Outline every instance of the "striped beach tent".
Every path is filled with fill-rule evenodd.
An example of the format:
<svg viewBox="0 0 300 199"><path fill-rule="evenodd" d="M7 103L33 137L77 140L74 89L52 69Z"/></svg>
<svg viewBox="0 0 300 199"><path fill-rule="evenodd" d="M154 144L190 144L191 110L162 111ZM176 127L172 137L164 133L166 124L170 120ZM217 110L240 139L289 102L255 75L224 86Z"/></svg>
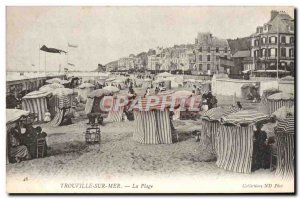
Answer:
<svg viewBox="0 0 300 199"><path fill-rule="evenodd" d="M294 117L287 117L287 118L279 120L275 129L276 142L277 148L277 165L275 174L280 176L283 178L293 178L294 176L295 153L294 140L295 128Z"/></svg>
<svg viewBox="0 0 300 199"><path fill-rule="evenodd" d="M257 122L263 122L268 120L269 116L254 110L243 110L228 115L221 118L221 125L220 125L217 137L218 137L217 142L218 147L217 152L217 160L216 165L220 168L231 171L235 172L246 173L251 173L253 150L254 124Z"/></svg>
<svg viewBox="0 0 300 199"><path fill-rule="evenodd" d="M269 114L271 114L283 106L290 107L294 106L294 95L290 93L285 93L281 92L272 95L267 98L268 102L268 106Z"/></svg>
<svg viewBox="0 0 300 199"><path fill-rule="evenodd" d="M111 105L111 109L108 114L108 118L107 119L112 122L121 122L123 118L122 116L123 116L124 111L131 102L131 96L130 96L127 94L118 94L113 97L113 100ZM128 101L128 103L124 105L117 104L118 101L116 100L119 100L119 104L121 100L125 100L125 97Z"/></svg>
<svg viewBox="0 0 300 199"><path fill-rule="evenodd" d="M171 125L170 116L168 108L170 107L170 101L168 100L164 101L162 96L156 96L160 98L159 99L159 103L151 105L152 104L148 102L154 102L149 97L141 98L137 103L133 110L135 121L135 129L133 135L133 139L138 142L144 144L172 144L172 138ZM170 99L172 98L167 98Z"/></svg>
<svg viewBox="0 0 300 199"><path fill-rule="evenodd" d="M109 91L104 89L95 89L97 90L93 90L90 94L89 92L85 108L85 113L87 114L95 112L101 112L100 107L101 99L105 96L110 96L113 94ZM110 100L106 100L105 102L110 103ZM110 106L112 104L109 104L109 108ZM105 103L104 106L106 107Z"/></svg>
<svg viewBox="0 0 300 199"><path fill-rule="evenodd" d="M86 102L89 92L90 93L94 90L95 86L93 84L89 83L85 83L81 84L78 88L79 88L78 91L78 97L81 103L82 102Z"/></svg>
<svg viewBox="0 0 300 199"><path fill-rule="evenodd" d="M272 89L268 89L263 91L260 104L263 112L267 114L269 114L268 99L268 97L276 93L280 93L281 91L277 89L271 88Z"/></svg>
<svg viewBox="0 0 300 199"><path fill-rule="evenodd" d="M52 93L54 98L55 114L54 118L49 122L49 125L55 127L59 126L63 121L66 114L68 114L72 106L73 100L73 91L72 89L64 88L60 88L53 90L53 92Z"/></svg>
<svg viewBox="0 0 300 199"><path fill-rule="evenodd" d="M37 114L37 117L38 121L43 121L44 116L47 110L47 97L50 97L52 93L48 91L34 91L29 93L22 98L22 109L25 110L29 111L29 112Z"/></svg>
<svg viewBox="0 0 300 199"><path fill-rule="evenodd" d="M218 131L220 126L220 122L218 121L222 118L220 117L226 116L232 113L238 112L240 109L236 107L232 106L227 106L223 107L218 107L210 109L204 112L201 118L202 120L202 129L205 136L206 136L207 146L211 148L211 152L216 155L218 150L218 145L217 141L218 137Z"/></svg>

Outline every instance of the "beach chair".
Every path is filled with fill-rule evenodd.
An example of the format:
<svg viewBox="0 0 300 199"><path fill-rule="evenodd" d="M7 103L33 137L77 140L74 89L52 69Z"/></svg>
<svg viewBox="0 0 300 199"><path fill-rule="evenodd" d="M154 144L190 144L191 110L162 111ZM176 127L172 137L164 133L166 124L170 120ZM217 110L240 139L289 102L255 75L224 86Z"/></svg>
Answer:
<svg viewBox="0 0 300 199"><path fill-rule="evenodd" d="M100 128L96 126L92 126L94 127L87 128L85 134L85 139L87 144L93 144L97 143L100 144L101 139Z"/></svg>
<svg viewBox="0 0 300 199"><path fill-rule="evenodd" d="M37 141L37 156L35 157L39 158L43 158L45 153L46 139L44 138L38 138Z"/></svg>

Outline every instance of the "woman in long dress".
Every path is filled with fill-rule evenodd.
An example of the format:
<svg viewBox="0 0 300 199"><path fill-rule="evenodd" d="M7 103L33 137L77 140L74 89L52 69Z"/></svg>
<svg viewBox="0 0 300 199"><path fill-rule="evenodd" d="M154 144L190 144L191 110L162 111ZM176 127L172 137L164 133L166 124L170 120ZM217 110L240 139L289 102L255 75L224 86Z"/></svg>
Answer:
<svg viewBox="0 0 300 199"><path fill-rule="evenodd" d="M15 161L19 163L20 162L23 160L27 160L31 158L31 156L28 149L25 145L21 145L20 140L19 132L15 129L13 129L9 135L9 148L10 146L9 153L10 157L14 159Z"/></svg>

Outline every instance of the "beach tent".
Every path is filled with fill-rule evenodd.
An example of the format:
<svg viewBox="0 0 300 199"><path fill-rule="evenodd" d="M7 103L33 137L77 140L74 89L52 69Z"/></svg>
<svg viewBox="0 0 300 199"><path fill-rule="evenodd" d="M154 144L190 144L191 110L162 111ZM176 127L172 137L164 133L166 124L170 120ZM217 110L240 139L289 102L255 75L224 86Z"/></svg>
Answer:
<svg viewBox="0 0 300 199"><path fill-rule="evenodd" d="M163 97L161 96L159 97L160 101L157 105L150 105L154 103L148 103L154 101L149 97L144 98L140 98L137 103L134 107L133 110L135 121L135 127L133 135L133 139L138 142L144 144L172 144L172 137L169 108L169 102L163 102ZM161 106L166 106L162 111Z"/></svg>
<svg viewBox="0 0 300 199"><path fill-rule="evenodd" d="M250 83L245 83L247 84L243 84L241 87L241 95L243 99L247 99L247 97L251 92L252 89L255 89L255 85Z"/></svg>
<svg viewBox="0 0 300 199"><path fill-rule="evenodd" d="M216 165L220 168L231 171L235 172L244 173L251 173L252 159L253 155L254 131L254 125L258 122L266 123L270 120L269 116L263 113L259 112L255 110L242 110L225 116L220 119L221 124L218 131L217 136L217 160Z"/></svg>
<svg viewBox="0 0 300 199"><path fill-rule="evenodd" d="M124 112L128 107L130 105L133 98L133 96L128 94L116 94L118 95L114 95L112 104L111 109L108 114L108 121L115 122L121 122L123 118L123 114ZM119 104L117 104L117 100L119 99L120 100L119 102L122 100L128 99L128 103L124 105L122 102L122 106Z"/></svg>
<svg viewBox="0 0 300 199"><path fill-rule="evenodd" d="M284 107L282 107L278 109L270 115L273 116L275 116L277 120L278 119L284 119L288 117L294 116L295 115L294 110L294 106L290 107L282 106Z"/></svg>
<svg viewBox="0 0 300 199"><path fill-rule="evenodd" d="M147 87L151 88L152 82L152 80L150 79L143 79L142 81L141 79L142 88L149 88Z"/></svg>
<svg viewBox="0 0 300 199"><path fill-rule="evenodd" d="M34 91L29 93L22 98L22 109L25 110L29 111L29 112L37 114L37 117L38 121L43 121L44 116L47 110L47 98L51 96L52 94L52 92L46 91Z"/></svg>
<svg viewBox="0 0 300 199"><path fill-rule="evenodd" d="M294 174L295 154L294 138L295 130L294 118L293 116L291 117L286 117L288 118L278 120L277 126L275 128L276 143L277 149L277 165L275 174L280 176L283 178L294 178Z"/></svg>
<svg viewBox="0 0 300 199"><path fill-rule="evenodd" d="M218 150L219 151L217 140L218 131L220 126L220 124L219 120L223 117L228 115L239 111L240 109L236 107L232 106L225 106L223 107L219 107L213 108L204 112L201 118L202 120L202 130L204 134L207 139L205 140L209 143L206 144L211 147L211 152L216 155Z"/></svg>
<svg viewBox="0 0 300 199"><path fill-rule="evenodd" d="M171 80L156 80L152 82L153 88L158 87L163 87L167 89L171 89Z"/></svg>
<svg viewBox="0 0 300 199"><path fill-rule="evenodd" d="M93 113L103 113L106 111L101 110L100 106L101 100L104 96L110 96L113 94L109 91L104 89L98 89L93 91L88 95L88 96L85 108L85 112L86 114ZM105 100L109 103L111 103L110 100ZM105 104L104 105L105 107ZM110 104L109 105L110 107Z"/></svg>
<svg viewBox="0 0 300 199"><path fill-rule="evenodd" d="M95 86L93 84L89 83L85 83L81 84L78 88L79 88L78 91L78 97L80 102L86 102L88 94L92 92L94 90Z"/></svg>
<svg viewBox="0 0 300 199"><path fill-rule="evenodd" d="M8 131L9 133L11 129L16 127L19 128L20 128L19 123L20 119L29 115L31 113L28 111L17 109L6 109L6 134L7 132L6 139L6 163L7 165L10 161L9 160L9 152Z"/></svg>
<svg viewBox="0 0 300 199"><path fill-rule="evenodd" d="M282 92L281 91L277 89L271 88L272 89L267 89L263 91L261 99L260 105L264 113L269 114L268 101L268 99L267 98L272 95L276 93Z"/></svg>
<svg viewBox="0 0 300 199"><path fill-rule="evenodd" d="M56 127L58 126L64 121L65 115L69 113L72 106L73 100L73 93L74 93L72 89L64 88L59 88L57 89L56 89L52 92L54 100L55 114L54 118L49 122L50 126Z"/></svg>
<svg viewBox="0 0 300 199"><path fill-rule="evenodd" d="M268 109L268 113L271 114L283 106L290 107L294 106L294 96L293 94L280 92L281 93L276 93L272 95L270 95L267 99Z"/></svg>

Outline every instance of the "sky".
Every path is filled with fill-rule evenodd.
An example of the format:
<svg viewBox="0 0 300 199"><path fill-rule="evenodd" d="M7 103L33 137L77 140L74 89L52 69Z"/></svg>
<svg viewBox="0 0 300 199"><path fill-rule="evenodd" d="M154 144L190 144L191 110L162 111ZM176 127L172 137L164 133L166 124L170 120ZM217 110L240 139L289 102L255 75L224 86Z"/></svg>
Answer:
<svg viewBox="0 0 300 199"><path fill-rule="evenodd" d="M270 10L277 10L284 11L294 18L294 7L195 7L82 7L62 7L7 7L6 14L6 70L11 71L24 71L39 70L56 71L67 66L67 60L76 66L67 68L73 70L88 71L96 69L98 64L104 64L132 54L136 54L158 46L168 47L178 44L194 43L198 32L211 32L214 36L226 39L231 39L248 36L254 32L257 26L264 25L270 18ZM60 54L45 53L38 48L43 45L68 51L68 58L64 53ZM68 43L78 45L78 48L67 48Z"/></svg>

